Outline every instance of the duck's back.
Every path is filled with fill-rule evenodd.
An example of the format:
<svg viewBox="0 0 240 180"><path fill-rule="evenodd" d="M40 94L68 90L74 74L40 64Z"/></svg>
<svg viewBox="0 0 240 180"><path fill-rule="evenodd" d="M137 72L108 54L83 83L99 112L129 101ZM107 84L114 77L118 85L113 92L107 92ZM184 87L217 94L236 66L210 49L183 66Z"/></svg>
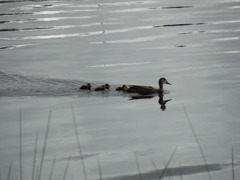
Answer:
<svg viewBox="0 0 240 180"><path fill-rule="evenodd" d="M130 86L132 87L128 88L127 92L133 93L137 93L143 95L147 95L156 93L160 90L158 90L150 86L141 86L133 85L135 86Z"/></svg>

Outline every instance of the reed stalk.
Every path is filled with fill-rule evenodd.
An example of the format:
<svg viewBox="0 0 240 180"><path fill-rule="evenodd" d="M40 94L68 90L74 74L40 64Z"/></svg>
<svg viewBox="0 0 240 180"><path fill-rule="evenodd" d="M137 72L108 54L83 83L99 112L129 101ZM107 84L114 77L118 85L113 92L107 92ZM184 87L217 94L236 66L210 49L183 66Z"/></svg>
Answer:
<svg viewBox="0 0 240 180"><path fill-rule="evenodd" d="M34 180L35 174L36 159L37 153L38 138L38 133L36 134L35 145L33 157L33 161L32 172L32 180Z"/></svg>
<svg viewBox="0 0 240 180"><path fill-rule="evenodd" d="M172 175L173 176L170 170L167 169L166 172L166 174L169 180L171 179L172 180L173 179ZM166 164L164 160L163 163L165 167L166 165Z"/></svg>
<svg viewBox="0 0 240 180"><path fill-rule="evenodd" d="M102 175L102 173L100 161L98 157L98 166L99 176L99 180L103 180Z"/></svg>
<svg viewBox="0 0 240 180"><path fill-rule="evenodd" d="M183 180L183 176L181 163L180 162L179 169L180 173L179 171L180 176L180 180Z"/></svg>
<svg viewBox="0 0 240 180"><path fill-rule="evenodd" d="M165 167L161 173L159 177L159 180L161 180L163 177L172 159L177 149L177 146L172 153L168 161L165 166Z"/></svg>
<svg viewBox="0 0 240 180"><path fill-rule="evenodd" d="M155 171L158 171L158 169L154 161L152 159L151 161L155 169Z"/></svg>
<svg viewBox="0 0 240 180"><path fill-rule="evenodd" d="M48 137L49 130L51 118L51 114L52 114L50 110L49 112L48 120L47 125L47 127L45 135L44 143L42 151L41 160L39 170L38 180L41 180L41 176L44 160L46 148Z"/></svg>
<svg viewBox="0 0 240 180"><path fill-rule="evenodd" d="M12 167L12 162L9 167L8 172L7 180L10 180Z"/></svg>
<svg viewBox="0 0 240 180"><path fill-rule="evenodd" d="M69 156L66 167L65 168L64 175L63 176L63 180L65 180L65 179L67 175L68 170L71 158L70 156Z"/></svg>
<svg viewBox="0 0 240 180"><path fill-rule="evenodd" d="M51 171L50 172L49 179L47 180L51 180L53 175L55 165L56 161L56 157L54 157L52 164Z"/></svg>
<svg viewBox="0 0 240 180"><path fill-rule="evenodd" d="M39 164L37 164L36 168L35 179L37 180L38 179L39 169Z"/></svg>
<svg viewBox="0 0 240 180"><path fill-rule="evenodd" d="M235 180L235 176L234 163L234 149L232 145L232 153L231 157L232 161L232 180Z"/></svg>
<svg viewBox="0 0 240 180"><path fill-rule="evenodd" d="M83 172L85 180L88 180L87 174L86 170L83 156L82 151L81 145L80 142L77 128L75 116L73 105L71 103L72 117L74 128L76 138L79 152L82 166L83 170Z"/></svg>
<svg viewBox="0 0 240 180"><path fill-rule="evenodd" d="M20 167L20 180L22 180L23 169L22 166L23 168L22 163L22 111L20 108L19 113L19 153Z"/></svg>
<svg viewBox="0 0 240 180"><path fill-rule="evenodd" d="M188 115L187 111L185 107L185 105L183 105L183 109L186 117L188 121L188 123L191 129L196 142L197 142L197 144L201 154L203 160L208 174L209 180L212 180L211 173L210 175L210 170L205 156L203 150L203 149L198 139L195 131Z"/></svg>
<svg viewBox="0 0 240 180"><path fill-rule="evenodd" d="M139 178L139 180L142 180L142 176L139 162L137 156L136 152L134 153L135 157L135 160L138 172Z"/></svg>

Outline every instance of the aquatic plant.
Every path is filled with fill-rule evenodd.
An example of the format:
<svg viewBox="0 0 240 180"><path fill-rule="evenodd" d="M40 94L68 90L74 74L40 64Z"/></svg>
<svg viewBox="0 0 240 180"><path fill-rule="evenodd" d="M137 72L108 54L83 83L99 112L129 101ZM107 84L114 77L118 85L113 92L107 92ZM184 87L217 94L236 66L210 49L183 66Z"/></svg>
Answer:
<svg viewBox="0 0 240 180"><path fill-rule="evenodd" d="M52 111L50 109L48 117L46 128L43 145L41 149L41 154L40 163L37 163L38 145L39 134L36 133L35 141L35 145L33 151L33 156L31 178L33 180L41 180L41 178L43 171L46 150L47 146L48 136L50 128L50 124L52 115ZM164 165L164 169L158 169L154 161L152 159L152 163L155 169L151 172L156 174L156 178L160 180L166 177L180 176L178 177L183 180L184 170L190 171L194 169L194 166L188 167L183 167L181 163L178 167L174 168L170 168L170 164L174 156L177 151L177 147L175 147L167 161ZM190 119L185 106L183 106L183 109L193 134L195 140L198 145L204 164L197 167L201 168L205 167L208 174L208 178L211 180L212 178L210 172L212 170L214 170L214 164L211 166L208 164L204 152ZM77 127L75 114L73 105L71 105L72 119L73 123L74 131L76 138L79 153L85 180L88 180L88 178L81 145L78 131ZM23 169L22 136L22 110L19 110L19 179L23 178ZM136 174L136 178L138 177L139 180L143 180L147 179L147 174L142 172L140 166L139 160L137 154L138 153L134 153L135 161L138 173ZM231 165L231 172L232 180L235 180L235 172L234 151L234 147L232 147L231 154L231 163L228 164ZM67 159L65 168L64 169L63 174L61 179L64 180L68 179L67 177L70 165L71 159L71 155ZM49 176L48 180L53 180L54 171L56 163L56 157L54 157L52 161L52 165L49 172ZM99 156L97 159L97 164L99 176L99 180L104 180L100 161ZM12 176L12 171L13 167L11 162L8 168L6 180L14 179ZM0 180L2 179L0 171ZM55 177L56 180L60 178ZM73 177L71 174L71 180Z"/></svg>

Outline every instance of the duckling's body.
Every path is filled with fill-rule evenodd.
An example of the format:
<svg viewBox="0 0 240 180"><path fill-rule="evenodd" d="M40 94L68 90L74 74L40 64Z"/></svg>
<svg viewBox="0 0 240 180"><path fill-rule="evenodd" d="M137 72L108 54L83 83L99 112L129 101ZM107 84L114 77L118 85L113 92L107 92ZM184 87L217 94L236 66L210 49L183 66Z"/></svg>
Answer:
<svg viewBox="0 0 240 180"><path fill-rule="evenodd" d="M104 86L106 90L107 88L109 90L110 87L109 84L105 84Z"/></svg>
<svg viewBox="0 0 240 180"><path fill-rule="evenodd" d="M85 84L87 85L83 85L78 89L85 90L91 90L91 84L89 83Z"/></svg>
<svg viewBox="0 0 240 180"><path fill-rule="evenodd" d="M134 85L127 89L127 92L133 93L137 93L142 95L146 95L158 93L163 93L163 84L167 84L172 85L164 78L160 78L159 81L159 89L156 89L150 86L142 86Z"/></svg>
<svg viewBox="0 0 240 180"><path fill-rule="evenodd" d="M126 92L128 88L126 85L122 85L124 86L118 87L117 86L116 91L121 91Z"/></svg>
<svg viewBox="0 0 240 180"><path fill-rule="evenodd" d="M105 86L103 85L98 87L97 87L93 90L96 91L101 91L105 90Z"/></svg>
<svg viewBox="0 0 240 180"><path fill-rule="evenodd" d="M110 88L109 84L105 84L105 85L100 86L94 89L94 91L102 91L106 90Z"/></svg>

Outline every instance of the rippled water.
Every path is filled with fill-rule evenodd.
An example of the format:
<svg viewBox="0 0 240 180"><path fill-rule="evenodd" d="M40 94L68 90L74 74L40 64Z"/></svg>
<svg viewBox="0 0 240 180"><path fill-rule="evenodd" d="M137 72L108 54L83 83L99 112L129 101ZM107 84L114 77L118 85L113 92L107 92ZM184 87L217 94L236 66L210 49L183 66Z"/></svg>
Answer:
<svg viewBox="0 0 240 180"><path fill-rule="evenodd" d="M41 179L49 178L54 157L56 161L53 175L53 179L62 179L68 162L68 157L71 157L66 179L84 179L72 118L72 105L74 112L88 178L99 178L99 170L98 159L100 162L103 179L157 179L175 148L177 149L169 164L169 171L164 175L175 178L192 179L209 179L204 158L206 159L211 179L232 179L231 153L233 145L236 177L240 175L239 167L240 137L239 129L240 105L240 18L240 0L184 1L141 0L125 1L98 0L84 1L30 1L0 0L0 6L0 163L0 177L6 180L11 166L11 178L20 179L19 148L19 108L22 112L22 139L23 175L24 179L31 179L33 166L34 149L38 132L38 146L35 171L39 167L49 110L52 114ZM158 87L157 82L160 77L166 77L173 86L165 86L164 97L155 97L132 100L129 94L115 92L115 87L124 84L140 84ZM110 92L100 92L79 91L79 86L88 82L92 83L94 87L107 83L111 85ZM160 101L172 99L166 103L165 111L162 111ZM183 111L185 106L187 114Z"/></svg>

